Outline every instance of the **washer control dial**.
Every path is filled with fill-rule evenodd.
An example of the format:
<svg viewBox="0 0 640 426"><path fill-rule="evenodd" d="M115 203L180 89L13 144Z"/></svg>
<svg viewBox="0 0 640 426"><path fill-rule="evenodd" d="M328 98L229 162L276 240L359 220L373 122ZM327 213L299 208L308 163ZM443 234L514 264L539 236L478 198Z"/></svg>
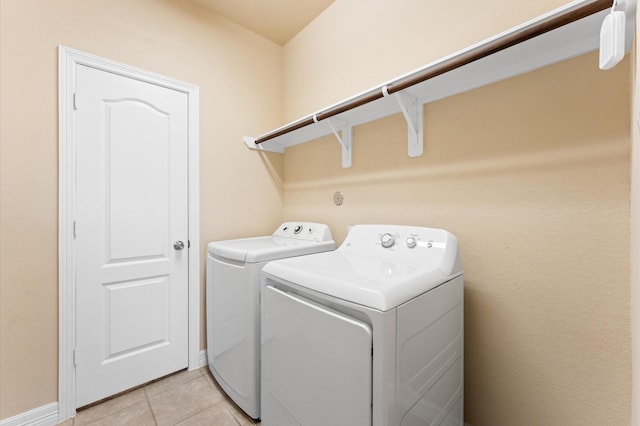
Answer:
<svg viewBox="0 0 640 426"><path fill-rule="evenodd" d="M417 241L415 237L408 237L406 240L406 244L408 248L415 248L417 244Z"/></svg>
<svg viewBox="0 0 640 426"><path fill-rule="evenodd" d="M294 228L294 234L298 234L302 231L303 227L302 225L296 225Z"/></svg>
<svg viewBox="0 0 640 426"><path fill-rule="evenodd" d="M386 248L390 248L395 244L395 240L393 236L389 233L384 233L380 238L381 243L382 247Z"/></svg>

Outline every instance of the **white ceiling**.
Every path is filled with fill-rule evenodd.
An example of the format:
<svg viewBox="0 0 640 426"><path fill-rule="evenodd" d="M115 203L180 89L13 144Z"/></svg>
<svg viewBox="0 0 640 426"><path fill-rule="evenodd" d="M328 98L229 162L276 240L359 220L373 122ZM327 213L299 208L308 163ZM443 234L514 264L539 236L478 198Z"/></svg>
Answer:
<svg viewBox="0 0 640 426"><path fill-rule="evenodd" d="M192 0L252 31L281 45L285 44L329 6L335 0Z"/></svg>

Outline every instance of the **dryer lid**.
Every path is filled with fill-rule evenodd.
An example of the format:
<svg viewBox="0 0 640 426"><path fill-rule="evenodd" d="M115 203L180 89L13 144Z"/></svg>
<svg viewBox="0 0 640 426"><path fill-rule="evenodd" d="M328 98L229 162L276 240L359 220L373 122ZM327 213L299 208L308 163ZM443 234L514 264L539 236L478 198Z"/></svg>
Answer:
<svg viewBox="0 0 640 426"><path fill-rule="evenodd" d="M267 278L288 282L334 297L383 311L391 309L463 273L458 251L457 242L454 236L446 231L426 228L378 225L361 225L353 228L346 240L336 251L315 255L314 257L277 260L266 265L263 272ZM381 237L389 235L398 242L392 247L385 248L381 243Z"/></svg>

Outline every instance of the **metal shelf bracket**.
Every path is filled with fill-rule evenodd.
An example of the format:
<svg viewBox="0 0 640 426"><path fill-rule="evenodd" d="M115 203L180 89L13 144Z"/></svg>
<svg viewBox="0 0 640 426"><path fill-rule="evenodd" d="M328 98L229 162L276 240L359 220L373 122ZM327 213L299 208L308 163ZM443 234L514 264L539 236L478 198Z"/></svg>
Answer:
<svg viewBox="0 0 640 426"><path fill-rule="evenodd" d="M322 121L325 121L340 144L342 149L342 168L350 168L352 165L352 157L353 127L347 122L335 119L336 118L328 118ZM316 123L318 122L315 114L313 118Z"/></svg>

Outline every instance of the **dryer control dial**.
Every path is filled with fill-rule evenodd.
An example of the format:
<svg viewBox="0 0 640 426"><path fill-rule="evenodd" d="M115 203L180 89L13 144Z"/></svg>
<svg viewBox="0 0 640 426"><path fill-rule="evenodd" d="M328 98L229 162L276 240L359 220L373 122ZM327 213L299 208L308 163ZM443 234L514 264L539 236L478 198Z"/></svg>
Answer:
<svg viewBox="0 0 640 426"><path fill-rule="evenodd" d="M295 226L294 230L294 234L298 234L302 231L303 227L302 225L299 225Z"/></svg>
<svg viewBox="0 0 640 426"><path fill-rule="evenodd" d="M384 233L380 238L381 243L382 247L386 248L390 248L395 244L395 240L393 236L389 233Z"/></svg>
<svg viewBox="0 0 640 426"><path fill-rule="evenodd" d="M417 241L415 237L408 237L406 240L406 244L408 248L415 248L417 244Z"/></svg>

